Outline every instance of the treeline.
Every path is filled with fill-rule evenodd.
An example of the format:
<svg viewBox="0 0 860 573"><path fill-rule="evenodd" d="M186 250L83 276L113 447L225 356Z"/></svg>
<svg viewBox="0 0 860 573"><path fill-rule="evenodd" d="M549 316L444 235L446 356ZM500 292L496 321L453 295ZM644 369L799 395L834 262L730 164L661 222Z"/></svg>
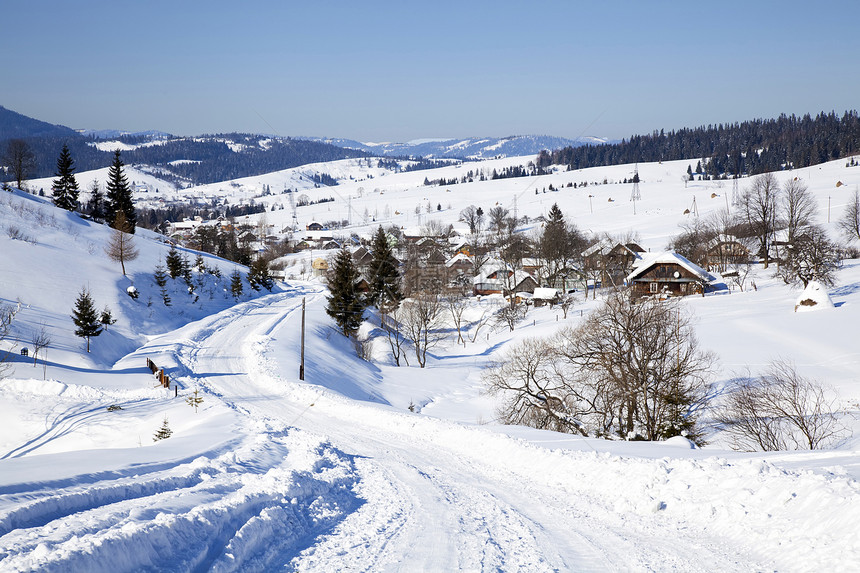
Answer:
<svg viewBox="0 0 860 573"><path fill-rule="evenodd" d="M470 170L459 178L454 177L449 179L443 178L431 180L426 177L423 183L425 186L436 185L441 186L454 185L460 183L470 183L476 180L482 181L524 177L530 176L543 175L547 173L545 169L537 165L533 162L529 162L527 166L518 165L506 167L499 170L494 169L489 173L482 169Z"/></svg>
<svg viewBox="0 0 860 573"><path fill-rule="evenodd" d="M565 148L551 152L543 150L536 161L541 168L551 165L566 165L571 170L600 166L640 162L651 162L698 158L706 159L706 173L712 177L742 174L752 175L785 169L806 167L860 152L860 118L857 111L847 111L840 117L834 112L800 116L782 114L778 119L760 119L731 124L710 125L667 132L661 130L650 135L633 136L618 143Z"/></svg>

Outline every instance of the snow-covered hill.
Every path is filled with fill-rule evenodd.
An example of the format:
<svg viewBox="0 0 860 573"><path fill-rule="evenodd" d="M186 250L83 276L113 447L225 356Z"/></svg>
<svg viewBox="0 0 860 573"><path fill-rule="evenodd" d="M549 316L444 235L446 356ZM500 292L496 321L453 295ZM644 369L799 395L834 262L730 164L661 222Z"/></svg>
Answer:
<svg viewBox="0 0 860 573"><path fill-rule="evenodd" d="M730 451L715 427L704 449L691 449L685 440L663 443L615 442L498 425L495 399L483 393L481 370L522 338L549 335L564 323L575 324L600 302L579 300L566 322L554 308L533 309L514 332L486 325L466 347L447 340L433 350L426 368L393 366L380 346L372 348L371 361L358 359L354 345L336 332L324 311L326 290L319 282L290 281L269 294L235 303L215 276L206 274L196 303L179 282L170 284L174 307L164 307L151 273L168 248L142 229L135 238L141 251L126 279L102 251L110 231L72 216L29 194L0 192L0 302L15 305L13 372L0 383L0 413L8 423L0 442L0 569L9 570L333 570L649 571L850 570L860 559L860 465L858 421L844 420L855 432L833 450L747 454ZM732 182L682 182L689 161L639 165L641 201L630 202L632 165L444 185L424 185L424 179L460 179L470 170L490 172L534 159L529 155L399 174L363 160L332 162L209 188L276 205L283 195L260 196L264 183L276 190L299 185L311 200L330 195L335 200L297 208L298 221L352 220L340 233L368 233L380 224L413 227L432 219L453 224L465 205L503 206L529 218L526 233L554 202L580 228L591 232L638 233L643 246L659 251L696 210L701 217L732 204ZM801 373L835 386L840 407L858 414L860 354L854 333L860 318L860 261L846 261L830 294L834 308L799 314L792 309L799 293L759 268L754 291L687 299L702 346L719 355L715 389L747 369L756 371L776 356L792 359ZM818 200L816 219L832 232L850 193L860 184L860 169L840 161L777 175L804 179ZM100 307L108 304L120 320L93 342L93 353L87 356L68 319L77 292L87 284ZM16 353L43 324L54 340L37 364ZM147 357L169 372L180 393L158 387L145 365ZM335 187L306 186L308 173L332 173L341 183ZM305 308L305 382L298 379L303 301ZM288 223L290 208L266 212L269 223ZM174 433L169 439L152 442L165 417ZM235 265L205 256L226 278ZM197 388L204 400L197 412L185 402ZM131 280L142 294L135 302L124 293ZM494 304L489 299L474 307L475 319ZM373 336L373 323L366 324L362 336Z"/></svg>

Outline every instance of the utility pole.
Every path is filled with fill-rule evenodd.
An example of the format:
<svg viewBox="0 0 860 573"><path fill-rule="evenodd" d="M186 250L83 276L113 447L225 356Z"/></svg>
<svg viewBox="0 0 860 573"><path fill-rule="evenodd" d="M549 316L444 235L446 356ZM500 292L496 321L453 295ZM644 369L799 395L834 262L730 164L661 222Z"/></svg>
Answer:
<svg viewBox="0 0 860 573"><path fill-rule="evenodd" d="M305 362L304 358L305 342L305 297L303 297L302 304L301 332L301 355L299 373L299 379L304 382L304 372Z"/></svg>
<svg viewBox="0 0 860 573"><path fill-rule="evenodd" d="M634 215L636 215L636 201L641 199L641 195L640 191L639 186L640 179L638 173L638 162L635 168L633 180L633 189L631 195L631 200L633 203L633 207Z"/></svg>

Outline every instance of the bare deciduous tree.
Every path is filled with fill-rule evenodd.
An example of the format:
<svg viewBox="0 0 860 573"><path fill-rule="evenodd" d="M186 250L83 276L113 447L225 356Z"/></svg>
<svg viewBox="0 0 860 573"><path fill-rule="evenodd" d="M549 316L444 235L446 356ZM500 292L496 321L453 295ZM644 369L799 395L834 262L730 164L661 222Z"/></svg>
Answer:
<svg viewBox="0 0 860 573"><path fill-rule="evenodd" d="M543 429L566 432L579 431L576 421L569 414L570 409L566 404L570 392L564 377L558 375L558 359L550 340L526 339L510 351L497 363L484 372L483 378L490 394L502 396L503 401L497 411L497 416L502 423L523 425Z"/></svg>
<svg viewBox="0 0 860 573"><path fill-rule="evenodd" d="M648 300L634 304L625 293L612 293L603 306L589 314L580 326L564 330L555 338L543 344L525 343L512 351L484 376L492 392L505 391L506 399L502 420L536 421L554 429L579 432L584 435L615 436L656 440L682 434L695 441L700 440L696 425L696 412L705 400L707 381L714 359L714 354L700 350L693 330L691 317L683 312L679 303ZM533 412L518 411L531 408Z"/></svg>
<svg viewBox="0 0 860 573"><path fill-rule="evenodd" d="M126 276L125 262L134 260L138 257L139 253L134 244L133 236L129 231L132 227L127 223L123 211L118 211L115 217L112 234L105 248L105 252L112 261L120 262L123 275Z"/></svg>
<svg viewBox="0 0 860 573"><path fill-rule="evenodd" d="M385 333L391 349L392 355L395 365L399 367L401 358L405 361L408 367L408 360L403 350L404 338L400 331L400 323L399 318L401 314L399 305L387 312L381 312L381 327Z"/></svg>
<svg viewBox="0 0 860 573"><path fill-rule="evenodd" d="M506 305L499 309L496 315L496 324L500 326L507 326L511 332L513 332L517 323L521 321L526 316L526 308L522 305L518 305L514 303ZM512 301L516 298L512 295L511 297Z"/></svg>
<svg viewBox="0 0 860 573"><path fill-rule="evenodd" d="M21 188L23 181L29 177L35 171L36 165L36 161L35 156L30 147L23 139L11 139L8 143L5 153L2 160L15 180L19 189Z"/></svg>
<svg viewBox="0 0 860 573"><path fill-rule="evenodd" d="M763 375L756 377L746 377L732 390L716 419L730 436L734 448L745 451L766 451L807 449L811 450L826 447L841 438L846 430L840 422L828 390L818 382L799 375L794 365L786 360L777 360L772 363Z"/></svg>
<svg viewBox="0 0 860 573"><path fill-rule="evenodd" d="M737 263L730 266L732 273L730 276L730 281L734 284L743 292L745 283L751 272L753 266L748 262L744 263Z"/></svg>
<svg viewBox="0 0 860 573"><path fill-rule="evenodd" d="M558 302L558 306L562 309L563 313L563 318L566 319L569 311L574 305L574 297L570 294L566 293L562 293L559 297Z"/></svg>
<svg viewBox="0 0 860 573"><path fill-rule="evenodd" d="M842 217L839 220L837 224L840 230L851 240L860 240L860 190L855 190L846 207Z"/></svg>
<svg viewBox="0 0 860 573"><path fill-rule="evenodd" d="M34 368L37 363L37 358L40 351L48 347L52 343L52 338L49 333L45 324L40 324L40 327L32 332L30 342L33 348Z"/></svg>
<svg viewBox="0 0 860 573"><path fill-rule="evenodd" d="M459 294L453 294L445 297L445 303L451 315L454 326L457 332L457 344L463 343L465 347L466 342L463 336L462 329L464 320L463 319L464 313L469 306L469 299Z"/></svg>
<svg viewBox="0 0 860 573"><path fill-rule="evenodd" d="M0 342L2 342L10 335L11 325L18 310L14 306L7 304L0 304ZM8 374L12 367L10 359L12 352L0 350L0 381Z"/></svg>
<svg viewBox="0 0 860 573"><path fill-rule="evenodd" d="M801 283L804 288L813 280L817 281L827 286L835 284L836 272L839 265L839 247L829 239L825 231L817 226L809 226L797 235L791 243L787 245L783 254L783 263L779 266L776 275L783 279L786 284Z"/></svg>
<svg viewBox="0 0 860 573"><path fill-rule="evenodd" d="M482 327L486 325L489 322L493 315L491 314L485 309L479 319L471 323L473 330L472 329L471 343L476 343L478 335Z"/></svg>
<svg viewBox="0 0 860 573"><path fill-rule="evenodd" d="M783 186L782 218L786 228L789 243L794 242L804 229L810 225L817 208L816 200L809 191L807 186L800 180L795 178L786 182Z"/></svg>
<svg viewBox="0 0 860 573"><path fill-rule="evenodd" d="M442 305L439 295L435 293L421 293L413 298L405 300L401 305L400 318L400 324L404 335L413 345L417 360L421 368L425 368L427 351L438 343L442 338L442 333L439 331Z"/></svg>
<svg viewBox="0 0 860 573"><path fill-rule="evenodd" d="M474 205L469 205L460 212L460 221L466 223L469 228L471 234L474 235L480 232L483 219L483 211Z"/></svg>
<svg viewBox="0 0 860 573"><path fill-rule="evenodd" d="M777 203L779 192L779 186L776 177L771 173L766 173L755 178L750 188L746 190L741 199L741 209L747 225L759 244L759 255L763 258L765 269L769 264L769 253L775 230Z"/></svg>

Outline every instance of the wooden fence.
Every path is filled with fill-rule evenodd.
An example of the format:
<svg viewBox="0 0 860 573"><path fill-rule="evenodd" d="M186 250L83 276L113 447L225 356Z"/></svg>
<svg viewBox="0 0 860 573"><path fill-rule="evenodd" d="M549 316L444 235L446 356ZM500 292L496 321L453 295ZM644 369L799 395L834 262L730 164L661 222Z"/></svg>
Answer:
<svg viewBox="0 0 860 573"><path fill-rule="evenodd" d="M155 363L151 359L147 358L147 366L159 382L162 387L170 389L170 377L165 373L163 368L159 369Z"/></svg>

